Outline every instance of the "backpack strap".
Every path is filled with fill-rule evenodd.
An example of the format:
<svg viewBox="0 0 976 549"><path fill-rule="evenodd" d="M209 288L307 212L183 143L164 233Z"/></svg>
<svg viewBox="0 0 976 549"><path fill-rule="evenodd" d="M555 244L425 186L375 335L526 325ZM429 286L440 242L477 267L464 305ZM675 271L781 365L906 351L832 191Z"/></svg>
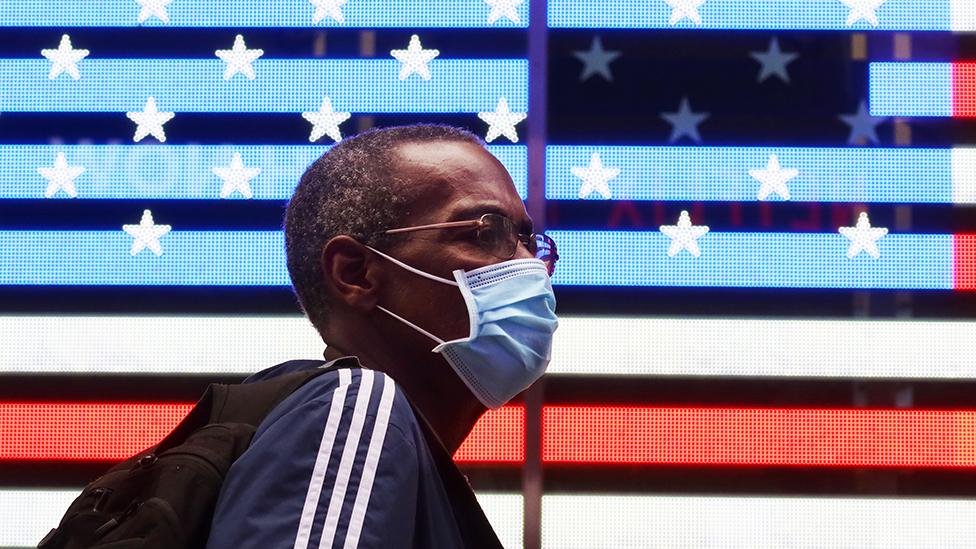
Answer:
<svg viewBox="0 0 976 549"><path fill-rule="evenodd" d="M298 371L251 383L235 384L211 384L192 410L154 449L157 454L182 443L190 434L210 423L219 423L228 422L249 424L256 428L277 405L299 388L316 377L332 369L322 368L324 361L292 361L296 362L307 362L309 367ZM333 367L359 367L358 358L348 357L334 362Z"/></svg>

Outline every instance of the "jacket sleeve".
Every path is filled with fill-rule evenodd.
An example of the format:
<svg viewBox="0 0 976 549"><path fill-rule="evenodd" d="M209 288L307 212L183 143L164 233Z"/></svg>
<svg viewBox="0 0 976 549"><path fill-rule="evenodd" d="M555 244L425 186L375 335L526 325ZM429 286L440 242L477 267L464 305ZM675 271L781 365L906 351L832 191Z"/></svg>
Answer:
<svg viewBox="0 0 976 549"><path fill-rule="evenodd" d="M395 424L403 406L409 406L391 378L377 371L341 369L334 375L321 375L284 401L263 421L247 451L232 465L220 493L207 548L295 548L410 547L413 543L418 483L418 453L413 441Z"/></svg>

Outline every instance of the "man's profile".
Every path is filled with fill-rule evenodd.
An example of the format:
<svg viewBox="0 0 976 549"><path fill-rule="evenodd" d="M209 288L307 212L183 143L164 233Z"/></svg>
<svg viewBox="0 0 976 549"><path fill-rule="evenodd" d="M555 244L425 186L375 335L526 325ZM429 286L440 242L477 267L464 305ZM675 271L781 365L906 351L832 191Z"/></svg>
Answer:
<svg viewBox="0 0 976 549"><path fill-rule="evenodd" d="M234 463L222 487L207 547L295 547L462 547L474 545L437 457L453 455L486 409L499 407L537 380L548 366L553 332L556 328L555 303L549 279L557 257L554 242L536 233L508 172L472 133L446 126L422 125L372 130L342 141L308 168L288 205L285 224L288 270L303 310L326 344L325 358L334 370L318 376L276 407L259 427L248 450ZM302 366L286 363L251 376L250 380L265 379Z"/></svg>

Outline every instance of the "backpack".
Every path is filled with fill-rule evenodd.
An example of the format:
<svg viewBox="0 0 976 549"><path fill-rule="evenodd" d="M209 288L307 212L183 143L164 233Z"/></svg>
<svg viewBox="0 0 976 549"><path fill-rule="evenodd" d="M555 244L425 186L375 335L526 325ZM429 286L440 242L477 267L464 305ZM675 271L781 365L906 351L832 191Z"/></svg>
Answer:
<svg viewBox="0 0 976 549"><path fill-rule="evenodd" d="M341 367L341 360L328 369L323 361L290 361L281 365L301 366L305 369L257 381L234 385L211 384L189 414L158 444L114 466L105 474L88 485L68 508L58 527L50 531L38 545L38 549L155 549L204 548L208 540L211 523L222 483L233 462L245 452L259 424L282 401L314 377ZM466 547L474 549L502 549L501 544L468 483L427 421L411 404L445 488L454 506L454 516Z"/></svg>
<svg viewBox="0 0 976 549"><path fill-rule="evenodd" d="M105 474L88 485L70 505L58 527L50 531L38 545L38 549L167 549L205 546L221 485L231 465L247 448L259 424L273 408L305 383L330 370L315 368L251 383L230 385L211 384L189 414L158 444L114 466Z"/></svg>

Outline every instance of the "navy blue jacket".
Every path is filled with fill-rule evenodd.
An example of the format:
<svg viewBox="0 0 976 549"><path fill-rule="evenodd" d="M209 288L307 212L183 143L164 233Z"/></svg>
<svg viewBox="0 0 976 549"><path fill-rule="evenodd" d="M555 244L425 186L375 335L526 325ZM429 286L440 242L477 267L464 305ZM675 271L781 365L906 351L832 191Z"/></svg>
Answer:
<svg viewBox="0 0 976 549"><path fill-rule="evenodd" d="M449 497L414 412L402 391L387 374L357 367L343 367L314 378L277 406L258 427L250 446L232 466L221 489L207 547L211 549L338 548L459 548L465 545ZM246 381L254 381L309 367L309 362L293 361L259 372Z"/></svg>

